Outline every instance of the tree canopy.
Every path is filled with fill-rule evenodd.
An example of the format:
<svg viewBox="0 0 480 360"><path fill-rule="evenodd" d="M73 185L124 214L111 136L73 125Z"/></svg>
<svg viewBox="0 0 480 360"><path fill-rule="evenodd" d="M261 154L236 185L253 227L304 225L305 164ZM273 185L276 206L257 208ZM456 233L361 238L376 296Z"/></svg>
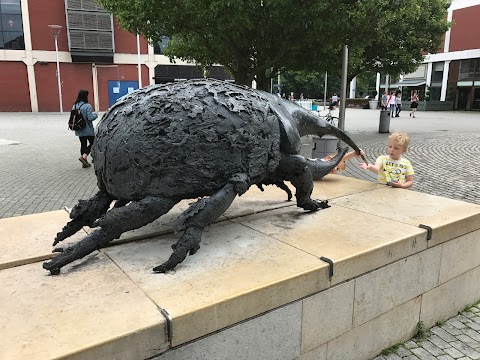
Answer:
<svg viewBox="0 0 480 360"><path fill-rule="evenodd" d="M162 35L170 36L170 42L164 53L172 59L178 58L204 66L222 64L238 83L249 85L255 79L259 88L269 89L271 78L284 71L296 71L335 72L341 69L341 51L344 44L349 45L349 79L364 71L381 71L392 74L414 71L422 59L422 52L437 52L443 33L448 29L446 14L449 4L449 0L395 0L388 2L381 0L301 0L297 1L285 0L96 0L106 9L115 15L122 27L133 33L139 33L153 43Z"/></svg>

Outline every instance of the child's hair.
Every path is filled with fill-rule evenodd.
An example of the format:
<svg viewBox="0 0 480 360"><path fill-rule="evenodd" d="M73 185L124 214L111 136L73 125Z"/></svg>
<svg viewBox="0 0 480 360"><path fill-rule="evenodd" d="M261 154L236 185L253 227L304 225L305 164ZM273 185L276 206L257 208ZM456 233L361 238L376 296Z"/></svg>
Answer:
<svg viewBox="0 0 480 360"><path fill-rule="evenodd" d="M388 138L389 142L393 141L403 147L404 151L407 151L410 141L410 138L408 134L404 132L394 132L396 133L392 133Z"/></svg>

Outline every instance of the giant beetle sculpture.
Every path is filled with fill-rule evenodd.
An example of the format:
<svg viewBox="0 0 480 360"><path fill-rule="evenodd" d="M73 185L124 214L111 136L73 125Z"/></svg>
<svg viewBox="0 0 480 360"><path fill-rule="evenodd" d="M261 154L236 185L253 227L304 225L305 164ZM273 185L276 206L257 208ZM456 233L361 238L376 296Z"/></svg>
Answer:
<svg viewBox="0 0 480 360"><path fill-rule="evenodd" d="M57 235L54 246L86 225L96 229L79 242L65 249L58 249L61 253L42 265L53 274L58 274L63 266L106 246L124 232L141 227L157 219L183 199L199 199L174 222L175 229L184 229L184 233L172 247L173 252L168 260L152 270L162 273L173 269L186 258L187 254L194 255L199 248L203 230L225 212L237 195L243 195L253 184L258 186L274 184L291 193L283 181L289 181L296 189L296 202L298 207L310 211L328 207L327 201L316 201L311 198L313 180L322 178L338 164L347 149L341 149L332 160L307 159L300 155L300 137L309 134L322 135L334 135L360 153L360 149L344 132L292 102L268 93L226 82L210 79L198 79L187 81L146 87L131 93L120 99L106 112L98 126L97 134L93 148L94 164L99 192L88 200L82 200L71 210L71 220Z"/></svg>

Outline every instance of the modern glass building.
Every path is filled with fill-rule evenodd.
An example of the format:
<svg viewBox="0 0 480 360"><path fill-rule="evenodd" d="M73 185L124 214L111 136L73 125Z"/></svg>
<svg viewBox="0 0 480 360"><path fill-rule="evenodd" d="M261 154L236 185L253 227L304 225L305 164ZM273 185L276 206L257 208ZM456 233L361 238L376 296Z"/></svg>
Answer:
<svg viewBox="0 0 480 360"><path fill-rule="evenodd" d="M442 47L437 54L427 54L423 63L414 73L404 75L397 81L388 82L384 74L376 81L382 93L387 85L389 89L406 88L410 91L419 90L422 99L427 89L430 100L444 101L446 100L453 101L455 110L480 110L480 0L452 0L448 13L448 20L452 22L452 26L445 34Z"/></svg>

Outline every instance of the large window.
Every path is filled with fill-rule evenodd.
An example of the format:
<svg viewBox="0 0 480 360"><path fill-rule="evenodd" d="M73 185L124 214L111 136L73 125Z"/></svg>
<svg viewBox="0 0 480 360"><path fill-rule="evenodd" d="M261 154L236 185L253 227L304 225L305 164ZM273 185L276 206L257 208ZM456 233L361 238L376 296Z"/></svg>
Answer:
<svg viewBox="0 0 480 360"><path fill-rule="evenodd" d="M432 67L432 82L442 82L443 78L444 63L442 62L438 62L440 63L434 63Z"/></svg>
<svg viewBox="0 0 480 360"><path fill-rule="evenodd" d="M460 65L460 69L459 73L458 78L459 81L466 80L473 80L474 78L475 63L475 59L471 59L467 60L462 60Z"/></svg>
<svg viewBox="0 0 480 360"><path fill-rule="evenodd" d="M20 0L0 0L0 49L8 49L23 50L25 49L22 20Z"/></svg>
<svg viewBox="0 0 480 360"><path fill-rule="evenodd" d="M158 42L154 45L154 54L163 54L163 50L166 46L167 47L169 41L169 37L165 36L162 36Z"/></svg>
<svg viewBox="0 0 480 360"><path fill-rule="evenodd" d="M476 61L476 68L475 75L474 79L477 81L480 81L480 58L477 58Z"/></svg>

